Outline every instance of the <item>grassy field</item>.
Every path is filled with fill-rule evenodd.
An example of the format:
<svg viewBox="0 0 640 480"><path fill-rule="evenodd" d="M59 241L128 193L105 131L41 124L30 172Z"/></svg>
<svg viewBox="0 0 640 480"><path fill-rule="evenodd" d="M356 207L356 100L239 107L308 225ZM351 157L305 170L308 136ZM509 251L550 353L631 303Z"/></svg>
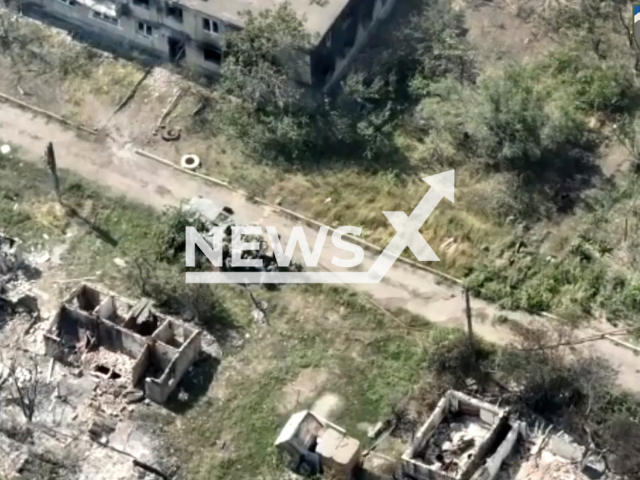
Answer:
<svg viewBox="0 0 640 480"><path fill-rule="evenodd" d="M24 17L16 17L6 9L0 9L0 35L3 39L3 55L0 59L0 91L54 112L74 121L96 127L110 115L143 75L145 68L135 63L121 59L74 41L69 34Z"/></svg>

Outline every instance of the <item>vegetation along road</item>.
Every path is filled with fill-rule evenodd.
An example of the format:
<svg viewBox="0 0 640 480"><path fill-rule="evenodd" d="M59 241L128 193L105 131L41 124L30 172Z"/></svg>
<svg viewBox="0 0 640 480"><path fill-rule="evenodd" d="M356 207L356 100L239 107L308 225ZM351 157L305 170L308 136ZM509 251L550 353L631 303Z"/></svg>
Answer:
<svg viewBox="0 0 640 480"><path fill-rule="evenodd" d="M213 199L234 209L238 217L247 223L276 226L286 240L285 233L295 224L267 207L254 204L241 195L221 187L217 187L186 175L177 174L174 170L134 154L135 145L120 138L116 131L97 138L82 134L6 103L0 103L0 134L3 140L9 142L20 150L21 158L35 162L40 162L47 141L55 141L60 167L73 171L90 180L105 185L130 199L160 208L166 205L178 205L182 200L197 196ZM402 307L435 323L463 328L466 324L465 304L460 286L444 284L437 276L402 263L397 262L380 285L354 285L353 287L366 294L382 308L391 310ZM472 299L472 308L475 333L486 340L503 345L513 339L510 321L494 321L499 318L522 322L546 322L542 318L519 312L503 312L494 305L478 299ZM640 392L640 367L635 352L605 339L575 345L580 351L606 357L618 371L618 383L632 392ZM331 264L331 258L337 253L328 243L320 259L319 266L329 271L334 271L338 268ZM590 337L599 332L591 328L582 328L573 332L575 339ZM376 258L376 254L365 252L365 259L361 268L368 269ZM315 231L305 226L306 233L310 243L315 241Z"/></svg>

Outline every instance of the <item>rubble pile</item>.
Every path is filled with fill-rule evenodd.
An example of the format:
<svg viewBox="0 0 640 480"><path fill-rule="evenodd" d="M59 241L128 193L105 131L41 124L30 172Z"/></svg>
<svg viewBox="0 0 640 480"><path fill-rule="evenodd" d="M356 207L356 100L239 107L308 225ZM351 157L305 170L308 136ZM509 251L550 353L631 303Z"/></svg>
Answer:
<svg viewBox="0 0 640 480"><path fill-rule="evenodd" d="M38 299L33 293L33 272L38 271L28 261L23 253L22 244L20 240L10 237L0 232L0 313L9 313L13 315L23 313L29 316L39 317Z"/></svg>
<svg viewBox="0 0 640 480"><path fill-rule="evenodd" d="M439 425L428 444L422 457L426 464L438 471L443 471L455 476L462 470L468 461L472 458L474 449L488 433L488 429L484 428L475 418L459 417L451 422L444 422Z"/></svg>

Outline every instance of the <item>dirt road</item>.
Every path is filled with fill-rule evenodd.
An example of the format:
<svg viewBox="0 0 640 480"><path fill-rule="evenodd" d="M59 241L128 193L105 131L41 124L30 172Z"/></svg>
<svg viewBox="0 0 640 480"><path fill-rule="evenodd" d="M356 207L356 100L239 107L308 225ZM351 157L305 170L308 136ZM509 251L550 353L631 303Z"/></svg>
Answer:
<svg viewBox="0 0 640 480"><path fill-rule="evenodd" d="M160 207L169 204L177 205L181 200L197 196L213 199L234 209L238 217L246 223L276 226L279 232L288 232L295 223L265 207L248 202L245 197L222 187L216 187L134 154L135 147L123 133L112 127L108 138L98 139L83 135L44 118L6 103L0 103L0 139L20 147L25 160L40 161L47 141L54 140L60 167L75 171L89 180L111 187L115 193L124 195L134 200ZM435 323L465 328L465 304L460 287L443 284L438 277L397 261L381 284L373 285L356 285L352 287L368 294L378 303L387 308L402 307ZM631 351L608 340L600 340L575 347L581 351L605 357L619 371L618 382L626 389L640 394L640 359ZM475 334L502 345L513 338L508 327L491 322L500 309L481 300L472 299ZM335 248L327 241L318 266L330 271L340 270L331 263L334 254L343 258L345 253ZM520 312L509 312L508 317L524 322L543 320ZM377 257L367 251L360 270L368 270ZM316 232L304 226L310 245L315 242ZM595 331L589 328L575 332L577 338L592 335Z"/></svg>

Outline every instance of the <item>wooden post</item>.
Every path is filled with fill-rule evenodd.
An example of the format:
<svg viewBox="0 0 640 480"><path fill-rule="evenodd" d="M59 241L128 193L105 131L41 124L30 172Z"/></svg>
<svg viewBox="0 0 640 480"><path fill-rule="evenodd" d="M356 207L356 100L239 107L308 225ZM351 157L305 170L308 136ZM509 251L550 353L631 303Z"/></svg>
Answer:
<svg viewBox="0 0 640 480"><path fill-rule="evenodd" d="M61 195L59 177L57 171L57 167L53 143L49 142L47 145L45 152L45 164L48 169L51 173L53 186L56 197L59 203L62 204L62 200Z"/></svg>
<svg viewBox="0 0 640 480"><path fill-rule="evenodd" d="M473 326L471 309L469 293L468 289L465 285L464 290L464 294L466 307L467 329L469 340L470 346L471 344L472 349L475 349L474 342Z"/></svg>

